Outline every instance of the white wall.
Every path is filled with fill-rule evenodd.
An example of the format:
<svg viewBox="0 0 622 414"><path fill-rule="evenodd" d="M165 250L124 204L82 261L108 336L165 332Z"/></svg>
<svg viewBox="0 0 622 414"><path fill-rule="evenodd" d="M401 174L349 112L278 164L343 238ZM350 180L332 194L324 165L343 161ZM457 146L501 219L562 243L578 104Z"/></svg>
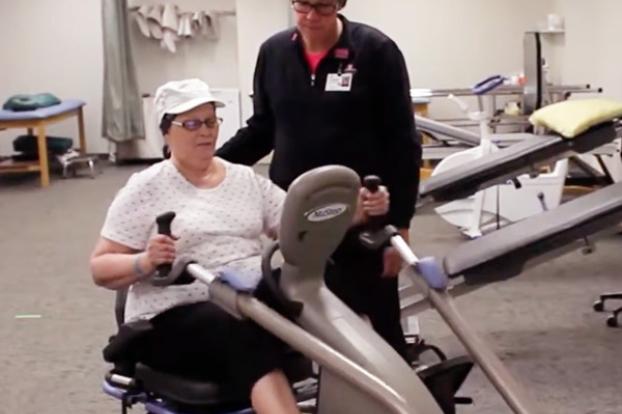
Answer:
<svg viewBox="0 0 622 414"><path fill-rule="evenodd" d="M467 88L490 75L516 73L523 70L523 36L525 31L536 29L538 25L553 8L553 0L470 0L466 1L452 0L393 0L384 7L378 7L377 0L353 0L348 3L345 14L352 19L362 21L378 27L395 40L404 54L409 71L412 86L416 88ZM443 99L435 99L430 108L431 115L437 117L449 117L460 114L454 105Z"/></svg>
<svg viewBox="0 0 622 414"><path fill-rule="evenodd" d="M51 92L62 98L80 98L87 102L85 117L88 148L90 152L108 153L108 142L101 138L101 121L103 69L103 56L100 0L24 0L18 2L0 1L0 48L3 52L0 58L0 101L15 93ZM224 16L220 18L222 37L218 42L195 39L181 45L177 55L162 51L156 43L140 35L135 23L131 22L131 33L140 92L149 93L166 80L173 78L198 76L214 86L241 88L244 120L252 113L249 95L252 89L252 75L258 48L261 42L271 34L286 27L288 23L288 0L178 0L181 9L236 10L238 17ZM49 128L49 135L77 137L74 123L70 120ZM21 130L0 131L0 154L12 154L11 141ZM129 0L129 6L145 3L152 3L157 0ZM20 39L15 36L15 27L28 29L20 33Z"/></svg>
<svg viewBox="0 0 622 414"><path fill-rule="evenodd" d="M252 92L252 83L257 54L261 43L271 35L288 27L289 23L289 0L236 0L238 25L238 40L239 86L241 93L242 113L244 122L252 113L252 103L248 95Z"/></svg>
<svg viewBox="0 0 622 414"><path fill-rule="evenodd" d="M433 88L468 87L484 77L494 74L520 71L523 65L522 44L524 32L535 28L550 10L553 0L526 0L520 1L498 0L471 0L467 1L451 0L393 0L384 7L378 7L378 0L354 0L348 3L345 14L354 20L364 21L381 29L397 42L405 56L411 77L412 87Z"/></svg>
<svg viewBox="0 0 622 414"><path fill-rule="evenodd" d="M12 94L50 92L61 98L78 98L87 101L85 112L89 151L106 152L108 147L101 137L101 109L103 73L101 15L99 0L21 0L17 1L0 1L0 104ZM73 118L51 127L48 134L77 138L77 121ZM0 133L0 154L12 153L12 138L26 131L10 130Z"/></svg>
<svg viewBox="0 0 622 414"><path fill-rule="evenodd" d="M622 10L620 0L595 0L589 3L582 0L434 0L393 0L389 2L374 0L351 0L344 12L349 18L369 23L383 30L397 41L405 55L413 87L465 87L490 74L518 71L522 68L522 37L525 30L534 29L551 12L558 12L566 18L567 33L552 45L554 74L566 83L588 82L604 86L611 95L622 98L622 80L618 74L622 58L616 52L616 18ZM80 98L87 101L86 114L87 138L90 152L108 152L107 142L101 138L102 52L100 0L21 0L0 2L0 101L12 94L49 91L63 98ZM289 0L178 0L185 7L236 9L237 17L223 17L223 38L218 42L194 40L180 49L184 57L168 54L147 39L138 37L136 25L132 23L132 35L141 90L150 93L158 84L171 77L200 76L215 86L240 88L244 120L251 114L251 102L247 97L252 89L252 75L259 45L271 34L286 27L290 21ZM0 132L0 154L11 153L11 139L20 131ZM68 121L50 129L50 134L76 136L74 122ZM15 34L15 28L22 28L19 39ZM131 4L139 4L142 0L131 0Z"/></svg>
<svg viewBox="0 0 622 414"><path fill-rule="evenodd" d="M566 84L578 84L587 83L604 88L604 96L610 97L622 100L622 56L620 52L620 23L619 18L622 14L622 2L618 0L596 0L588 2L580 0L555 0L556 11L565 18L566 31L562 39L563 45L559 47L558 58L561 68L561 81Z"/></svg>
<svg viewBox="0 0 622 414"><path fill-rule="evenodd" d="M396 41L404 54L413 87L434 88L469 87L481 79L493 74L505 74L522 71L523 66L523 35L525 31L535 29L545 21L546 15L554 10L554 0L524 0L519 2L507 0L393 0L380 4L379 0L351 0L343 12L350 19L367 23L382 30ZM252 88L252 70L259 45L266 37L292 22L288 0L261 0L259 8L257 0L237 0L240 49L240 78L242 92L249 92ZM251 115L250 101L243 96L243 115ZM437 102L431 109L446 113L445 106ZM552 49L551 57L555 56Z"/></svg>
<svg viewBox="0 0 622 414"><path fill-rule="evenodd" d="M161 48L158 41L144 36L133 19L130 20L130 34L138 81L141 93L153 93L158 86L169 80L198 77L204 80L214 87L227 88L238 88L238 75L237 31L236 16L222 15L218 19L220 38L216 40L211 40L203 36L182 40L177 43L177 50L174 54ZM179 6L180 12L209 11L230 11L235 12L235 0L177 0L173 3ZM130 0L128 6L147 4L163 4L161 0Z"/></svg>

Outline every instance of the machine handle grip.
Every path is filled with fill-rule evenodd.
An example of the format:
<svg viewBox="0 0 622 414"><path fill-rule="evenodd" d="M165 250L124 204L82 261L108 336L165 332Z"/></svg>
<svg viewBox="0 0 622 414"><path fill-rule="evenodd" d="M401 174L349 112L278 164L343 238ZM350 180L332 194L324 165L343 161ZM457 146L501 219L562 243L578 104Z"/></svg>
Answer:
<svg viewBox="0 0 622 414"><path fill-rule="evenodd" d="M483 95L493 90L502 85L505 81L505 77L500 75L495 75L481 81L474 86L472 90L475 95Z"/></svg>
<svg viewBox="0 0 622 414"><path fill-rule="evenodd" d="M166 235L170 237L172 234L171 225L176 215L176 212L167 212L160 215L156 217L157 228L158 234ZM171 272L172 268L172 262L167 264L161 264L157 266L156 271L156 278L164 278Z"/></svg>
<svg viewBox="0 0 622 414"><path fill-rule="evenodd" d="M371 192L373 193L377 192L379 188L382 183L382 181L379 176L373 175L369 175L364 177L363 182L364 186Z"/></svg>
<svg viewBox="0 0 622 414"><path fill-rule="evenodd" d="M382 183L381 178L375 175L368 175L363 178L363 184L366 189L372 193L377 192ZM379 230L383 227L384 221L384 216L369 216L368 227L373 231Z"/></svg>

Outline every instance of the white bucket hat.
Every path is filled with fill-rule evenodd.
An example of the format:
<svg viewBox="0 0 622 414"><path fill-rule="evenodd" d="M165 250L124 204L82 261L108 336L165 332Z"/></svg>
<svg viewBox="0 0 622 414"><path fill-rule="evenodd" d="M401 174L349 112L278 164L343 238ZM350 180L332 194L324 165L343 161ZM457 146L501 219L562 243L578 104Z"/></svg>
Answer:
<svg viewBox="0 0 622 414"><path fill-rule="evenodd" d="M213 103L218 108L223 107L226 105L213 95L208 85L199 79L185 79L187 80L171 81L159 87L156 92L154 102L157 119L159 125L165 114L178 114L186 112L206 103Z"/></svg>

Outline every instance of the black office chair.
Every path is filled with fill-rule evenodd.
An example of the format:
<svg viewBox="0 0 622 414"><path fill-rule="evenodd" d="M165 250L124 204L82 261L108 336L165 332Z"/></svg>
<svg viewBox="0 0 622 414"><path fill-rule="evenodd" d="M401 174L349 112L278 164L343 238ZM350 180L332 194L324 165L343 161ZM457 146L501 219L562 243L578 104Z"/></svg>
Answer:
<svg viewBox="0 0 622 414"><path fill-rule="evenodd" d="M614 292L612 293L605 293L600 295L598 300L594 301L593 307L596 312L605 312L605 302L609 300L622 300L622 292ZM619 327L619 316L622 312L622 306L620 306L615 309L611 311L607 319L607 325L610 327Z"/></svg>
<svg viewBox="0 0 622 414"><path fill-rule="evenodd" d="M604 293L600 295L598 300L594 301L593 308L596 312L605 312L605 302L609 300L622 300L622 291L618 292ZM618 306L617 308L611 311L607 319L607 325L610 327L619 327L619 316L622 312L622 306ZM608 173L608 171L602 162L600 162L602 168ZM621 159L622 161L622 154Z"/></svg>

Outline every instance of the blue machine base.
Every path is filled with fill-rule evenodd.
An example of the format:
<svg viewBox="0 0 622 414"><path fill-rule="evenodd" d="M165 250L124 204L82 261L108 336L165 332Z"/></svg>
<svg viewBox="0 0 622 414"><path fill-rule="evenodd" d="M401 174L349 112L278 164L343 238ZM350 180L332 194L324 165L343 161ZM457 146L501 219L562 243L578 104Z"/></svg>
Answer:
<svg viewBox="0 0 622 414"><path fill-rule="evenodd" d="M170 404L151 397L144 393L132 393L129 391L122 388L112 386L106 381L104 381L102 388L105 393L121 401L127 400L132 401L132 404L142 404L149 413L156 414L189 414L180 411L176 411ZM239 411L230 411L219 413L220 414L254 414L254 411L250 408Z"/></svg>

